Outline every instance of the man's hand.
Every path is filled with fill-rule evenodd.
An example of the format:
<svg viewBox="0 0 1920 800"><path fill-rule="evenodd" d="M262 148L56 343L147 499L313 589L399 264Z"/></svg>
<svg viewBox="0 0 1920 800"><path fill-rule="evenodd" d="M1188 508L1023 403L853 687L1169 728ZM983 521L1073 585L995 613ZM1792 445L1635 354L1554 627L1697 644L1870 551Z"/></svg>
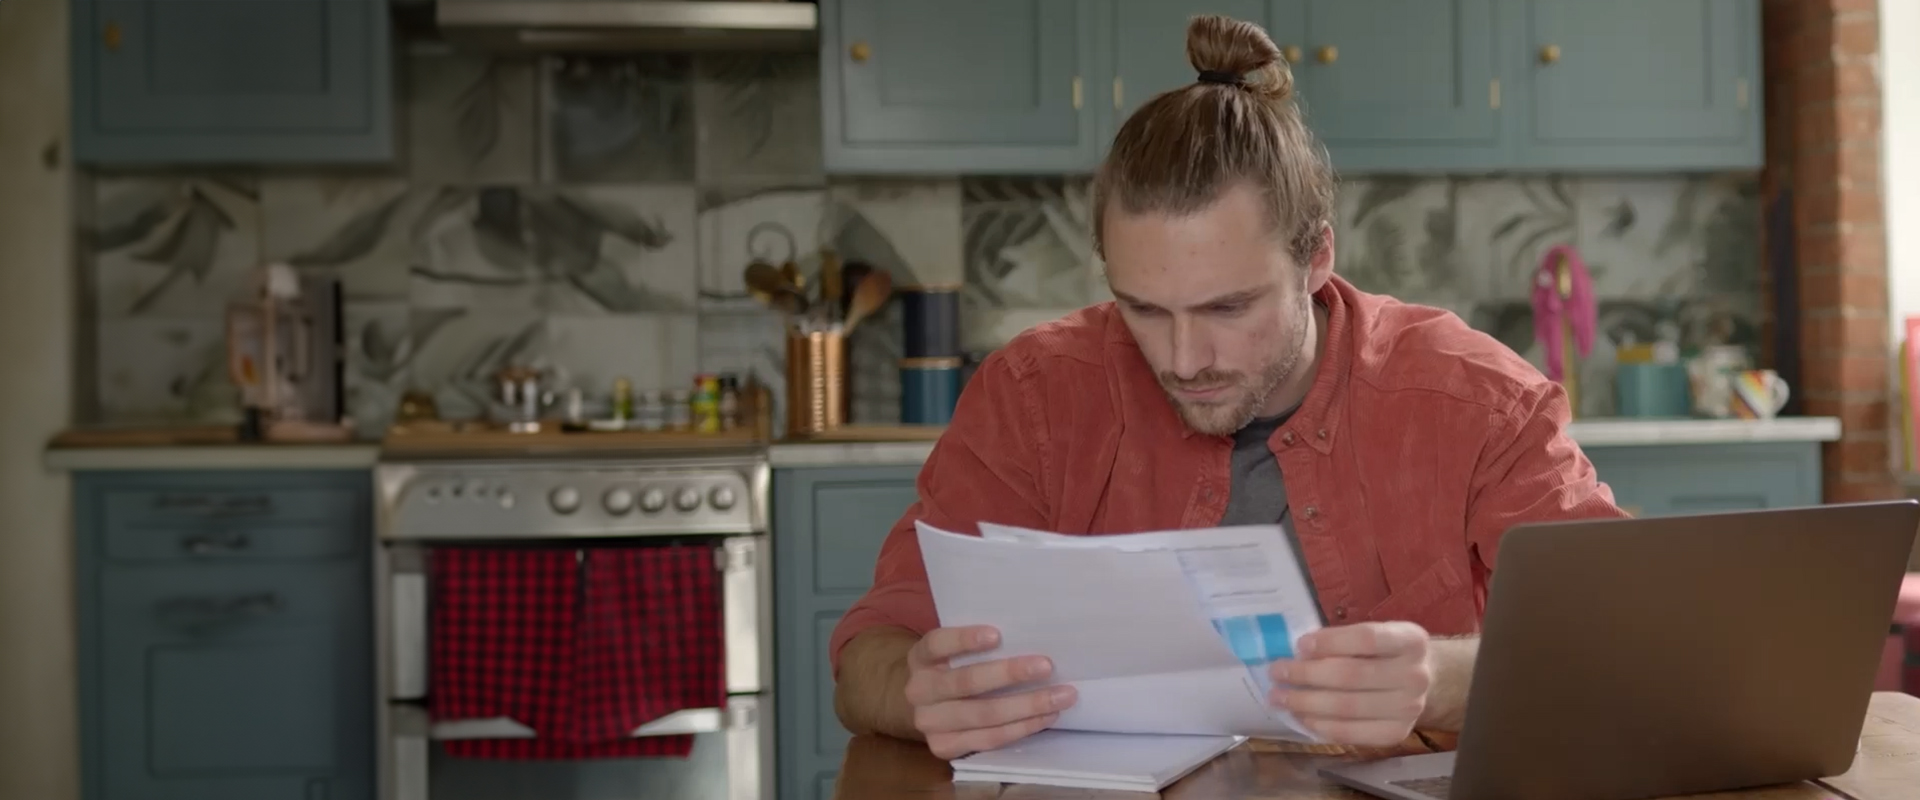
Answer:
<svg viewBox="0 0 1920 800"><path fill-rule="evenodd" d="M1385 747L1402 743L1423 715L1435 677L1427 631L1410 622L1378 622L1323 628L1299 637L1295 659L1275 661L1270 666L1270 675L1276 686L1269 702L1292 713L1302 724L1333 743Z"/></svg>
<svg viewBox="0 0 1920 800"><path fill-rule="evenodd" d="M999 659L951 669L946 662L954 656L991 649L999 644L998 630L987 626L936 629L924 635L908 654L909 675L905 688L915 728L923 735L933 755L948 760L974 752L998 748L1046 728L1057 720L1059 712L1071 706L1077 692L1070 686L1044 687L1030 691L983 699L977 696L1017 684L1046 678L1051 672L1051 661L1039 656Z"/></svg>

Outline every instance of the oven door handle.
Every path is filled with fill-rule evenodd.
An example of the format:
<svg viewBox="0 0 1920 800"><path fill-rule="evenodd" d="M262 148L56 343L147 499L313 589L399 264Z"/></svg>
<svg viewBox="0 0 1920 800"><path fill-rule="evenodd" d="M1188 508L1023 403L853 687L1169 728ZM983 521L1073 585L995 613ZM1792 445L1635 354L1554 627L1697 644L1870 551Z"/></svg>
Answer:
<svg viewBox="0 0 1920 800"><path fill-rule="evenodd" d="M764 632L771 619L766 618L767 564L764 535L728 537L716 551L716 559L722 575L723 617L727 688L730 694L757 693L767 684L763 669Z"/></svg>

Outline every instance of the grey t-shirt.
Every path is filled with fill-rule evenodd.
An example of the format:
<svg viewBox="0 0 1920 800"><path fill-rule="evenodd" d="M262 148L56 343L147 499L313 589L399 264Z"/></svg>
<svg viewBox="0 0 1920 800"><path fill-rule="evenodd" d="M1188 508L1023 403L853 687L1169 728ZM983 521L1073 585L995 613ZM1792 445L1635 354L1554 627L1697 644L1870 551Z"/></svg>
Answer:
<svg viewBox="0 0 1920 800"><path fill-rule="evenodd" d="M1271 436L1294 413L1290 410L1274 417L1257 418L1235 433L1230 468L1231 482L1227 507L1220 524L1224 526L1279 524L1303 571L1306 561L1293 525L1284 479L1277 458L1267 444ZM1317 590L1309 581L1317 605Z"/></svg>

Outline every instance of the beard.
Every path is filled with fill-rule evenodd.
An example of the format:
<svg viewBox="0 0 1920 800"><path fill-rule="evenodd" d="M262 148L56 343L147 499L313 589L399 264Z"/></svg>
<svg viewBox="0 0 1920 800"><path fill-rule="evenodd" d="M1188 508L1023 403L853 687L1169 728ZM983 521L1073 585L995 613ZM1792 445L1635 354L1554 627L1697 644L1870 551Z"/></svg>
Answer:
<svg viewBox="0 0 1920 800"><path fill-rule="evenodd" d="M1295 373L1303 356L1303 344L1307 326L1313 324L1312 300L1302 295L1301 307L1292 315L1293 325L1282 337L1277 353L1252 373L1207 368L1191 378L1182 379L1170 372L1158 372L1157 378L1170 403L1185 425L1195 432L1207 435L1226 436L1237 432L1258 416L1275 391ZM1184 398L1177 391L1202 391L1229 386L1218 398L1198 401Z"/></svg>

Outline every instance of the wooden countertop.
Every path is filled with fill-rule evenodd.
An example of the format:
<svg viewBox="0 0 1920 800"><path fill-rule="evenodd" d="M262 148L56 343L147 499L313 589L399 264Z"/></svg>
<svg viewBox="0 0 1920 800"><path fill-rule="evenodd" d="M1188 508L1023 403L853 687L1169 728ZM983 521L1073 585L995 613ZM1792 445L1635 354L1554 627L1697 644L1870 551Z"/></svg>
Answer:
<svg viewBox="0 0 1920 800"><path fill-rule="evenodd" d="M1358 800L1368 795L1326 783L1316 772L1328 759L1362 759L1427 752L1452 746L1452 742L1414 739L1396 749L1312 748L1256 741L1233 749L1171 786L1159 796L1173 800ZM1140 800L1142 793L1070 789L1033 785L953 784L947 763L932 756L921 744L876 736L859 736L850 741L834 795L837 800L888 800L909 797L925 800L1007 798L1039 800ZM1852 800L1912 800L1920 783L1920 698L1891 692L1875 693L1863 731L1860 752L1850 772L1824 781L1710 795L1721 800L1832 800L1837 793Z"/></svg>

